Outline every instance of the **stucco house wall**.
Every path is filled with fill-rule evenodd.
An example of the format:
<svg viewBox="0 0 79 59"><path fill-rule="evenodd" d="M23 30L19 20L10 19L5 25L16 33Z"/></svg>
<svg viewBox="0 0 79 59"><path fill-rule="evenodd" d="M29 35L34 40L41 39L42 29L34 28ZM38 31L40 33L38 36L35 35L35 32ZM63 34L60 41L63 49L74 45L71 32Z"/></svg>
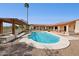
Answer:
<svg viewBox="0 0 79 59"><path fill-rule="evenodd" d="M79 21L78 19L75 23L75 33L79 33Z"/></svg>

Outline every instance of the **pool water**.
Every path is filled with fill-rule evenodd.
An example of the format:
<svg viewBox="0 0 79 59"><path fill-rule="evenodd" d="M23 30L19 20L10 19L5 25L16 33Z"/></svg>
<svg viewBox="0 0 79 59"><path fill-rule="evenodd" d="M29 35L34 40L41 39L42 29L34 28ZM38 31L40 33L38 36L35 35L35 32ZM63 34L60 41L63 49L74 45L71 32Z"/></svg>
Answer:
<svg viewBox="0 0 79 59"><path fill-rule="evenodd" d="M44 43L55 43L59 42L60 39L61 38L57 36L46 32L32 32L30 36L28 36L28 38L33 40L37 42Z"/></svg>

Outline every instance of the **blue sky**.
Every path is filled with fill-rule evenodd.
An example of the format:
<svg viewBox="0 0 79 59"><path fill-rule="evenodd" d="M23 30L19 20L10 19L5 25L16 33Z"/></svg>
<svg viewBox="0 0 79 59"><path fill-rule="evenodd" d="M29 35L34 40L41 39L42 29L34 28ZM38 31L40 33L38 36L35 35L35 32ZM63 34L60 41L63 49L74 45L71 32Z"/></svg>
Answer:
<svg viewBox="0 0 79 59"><path fill-rule="evenodd" d="M73 4L63 3L64 4L60 3L30 3L29 6L30 4L29 11L29 23L32 24L51 24L55 23L64 22L72 20L79 18L79 4L73 3L75 4L71 3ZM27 16L26 12L27 14L26 9L27 8L25 8L23 3L19 3L15 4L14 2L14 4L10 3L11 4L0 4L0 17L3 18L1 17L6 18L4 17L11 18L17 18L26 20L26 14Z"/></svg>

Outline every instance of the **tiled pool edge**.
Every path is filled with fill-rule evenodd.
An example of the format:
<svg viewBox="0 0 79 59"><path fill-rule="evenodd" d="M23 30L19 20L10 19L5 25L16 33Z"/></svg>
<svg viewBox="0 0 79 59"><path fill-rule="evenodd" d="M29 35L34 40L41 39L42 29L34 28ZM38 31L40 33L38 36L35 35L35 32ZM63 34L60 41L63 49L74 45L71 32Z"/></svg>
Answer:
<svg viewBox="0 0 79 59"><path fill-rule="evenodd" d="M61 37L61 41L55 44L51 44L39 43L35 41L31 40L33 39L28 39L28 37L26 37L30 34L26 35L18 42L24 42L36 48L43 49L60 49L68 47L70 43L69 40L66 39Z"/></svg>

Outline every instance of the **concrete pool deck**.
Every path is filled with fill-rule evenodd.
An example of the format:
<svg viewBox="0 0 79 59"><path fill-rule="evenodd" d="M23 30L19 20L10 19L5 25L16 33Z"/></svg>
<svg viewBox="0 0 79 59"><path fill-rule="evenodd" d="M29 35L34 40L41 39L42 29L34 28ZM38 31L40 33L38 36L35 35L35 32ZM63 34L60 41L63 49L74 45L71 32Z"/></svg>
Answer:
<svg viewBox="0 0 79 59"><path fill-rule="evenodd" d="M39 49L39 48L32 48L31 52L29 52L30 54L32 54L32 56L79 56L79 35L73 35L73 36L62 36L62 37L66 37L67 39L68 37L74 37L74 38L71 38L69 39L70 42L70 45L67 47L63 49L58 49L56 50L56 49ZM7 55L12 55L12 56L17 55L18 56L20 55L20 56L23 56L23 54L25 54L25 53L28 54L28 53L25 52L28 52L29 49L28 49L28 47L27 47L28 44L25 45L24 44L22 48L19 48L17 47L17 45L11 43L12 46L10 46L10 44L5 44L5 45L7 48L3 49L2 48L0 49L0 55L3 55L4 54L4 55L7 54ZM20 38L13 43L20 44L19 41L23 38ZM13 47L13 45L15 45L16 47ZM26 48L23 48L24 46L26 46ZM20 45L20 47L22 46ZM3 45L2 45L4 47ZM16 49L16 48L18 48ZM18 50L20 50L18 51ZM71 39L71 40L70 39ZM2 50L1 49L2 49ZM6 49L6 50L5 49ZM5 52L5 53L4 53Z"/></svg>
<svg viewBox="0 0 79 59"><path fill-rule="evenodd" d="M63 49L54 50L54 49L37 49L37 48L29 48L29 46L27 44L24 45L25 44L21 45L21 43L19 43L19 40L22 39L20 37L17 42L16 41L14 43L16 43L16 44L9 43L4 45L0 45L0 48L2 46L2 48L0 49L0 56L2 56L2 55L6 55L6 56L16 56L17 55L17 56L24 56L24 55L28 55L29 57L30 55L28 55L30 53L32 56L79 56L79 40L70 40L71 44L67 48ZM19 47L16 44L20 44ZM24 49L23 47L25 47ZM31 51L29 51L30 49ZM26 52L29 52L29 53ZM24 46L22 47L22 46ZM1 50L1 49L3 49ZM4 49L3 48L4 48Z"/></svg>
<svg viewBox="0 0 79 59"><path fill-rule="evenodd" d="M61 36L54 34L55 35L60 37L60 41L58 43L50 44L40 43L35 41L31 39L27 39L29 38L27 36L30 34L23 36L23 38L18 42L23 42L27 43L27 44L32 46L36 48L43 49L60 49L68 47L70 43L67 38L65 38ZM47 32L51 34L53 33Z"/></svg>

